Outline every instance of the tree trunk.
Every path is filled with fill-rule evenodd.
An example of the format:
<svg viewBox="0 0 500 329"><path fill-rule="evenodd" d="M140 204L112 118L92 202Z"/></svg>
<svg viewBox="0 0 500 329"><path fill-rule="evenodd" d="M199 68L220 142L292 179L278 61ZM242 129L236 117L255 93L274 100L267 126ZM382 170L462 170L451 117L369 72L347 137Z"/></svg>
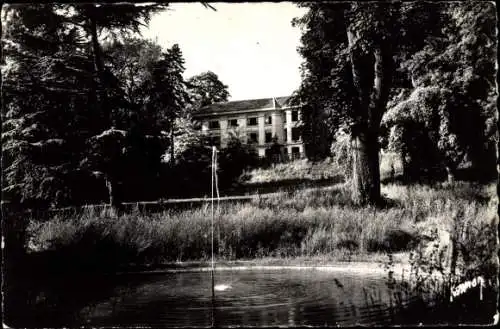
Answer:
<svg viewBox="0 0 500 329"><path fill-rule="evenodd" d="M401 151L400 155L401 159L402 169L402 179L405 183L410 181L410 165L406 158L407 156L406 152L405 151Z"/></svg>
<svg viewBox="0 0 500 329"><path fill-rule="evenodd" d="M367 131L362 131L353 137L352 141L353 145L353 167L352 190L352 197L354 202L359 204L376 203L380 200L380 176L379 153L379 146L374 134Z"/></svg>
<svg viewBox="0 0 500 329"><path fill-rule="evenodd" d="M372 45L373 49L370 53L361 52L357 45L360 40L360 34L348 26L347 35L353 84L357 94L353 106L353 116L355 124L352 128L353 154L353 175L352 194L354 202L364 204L368 203L375 204L380 200L380 174L378 133L382 116L385 111L392 79L392 73L393 61L390 46L387 42L381 41Z"/></svg>
<svg viewBox="0 0 500 329"><path fill-rule="evenodd" d="M108 190L109 204L111 208L113 213L116 214L120 211L121 207L121 200L119 196L118 182L117 181L115 177L110 176L106 176L105 180L107 189Z"/></svg>
<svg viewBox="0 0 500 329"><path fill-rule="evenodd" d="M455 169L450 167L451 166L446 166L447 177L447 181L449 185L454 185L455 181Z"/></svg>
<svg viewBox="0 0 500 329"><path fill-rule="evenodd" d="M97 89L99 97L98 106L99 112L100 110L99 116L104 119L101 123L102 126L106 126L108 120L107 119L104 112L108 110L107 103L107 97L105 89L104 66L102 58L102 53L98 38L97 27L96 21L94 17L90 17L89 21L91 36L93 54L94 68L96 72L97 78Z"/></svg>

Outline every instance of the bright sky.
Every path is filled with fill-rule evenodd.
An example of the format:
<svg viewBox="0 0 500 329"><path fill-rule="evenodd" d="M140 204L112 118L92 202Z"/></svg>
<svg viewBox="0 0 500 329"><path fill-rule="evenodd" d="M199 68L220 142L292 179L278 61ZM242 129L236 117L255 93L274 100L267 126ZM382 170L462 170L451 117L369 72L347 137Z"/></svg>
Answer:
<svg viewBox="0 0 500 329"><path fill-rule="evenodd" d="M185 78L210 70L217 74L222 82L228 85L232 100L286 96L290 94L301 85L299 67L302 59L296 50L300 42L301 30L291 26L291 20L295 17L301 17L305 11L292 3L210 3L217 11L206 8L199 3L173 3L170 10L156 15L151 21L148 29L144 29L143 36L155 40L166 49L175 43L179 44L185 60Z"/></svg>

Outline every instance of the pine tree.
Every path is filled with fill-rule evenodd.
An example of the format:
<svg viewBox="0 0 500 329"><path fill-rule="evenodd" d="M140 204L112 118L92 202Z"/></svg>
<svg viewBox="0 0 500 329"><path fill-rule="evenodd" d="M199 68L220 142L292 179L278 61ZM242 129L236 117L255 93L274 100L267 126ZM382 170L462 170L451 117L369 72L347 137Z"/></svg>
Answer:
<svg viewBox="0 0 500 329"><path fill-rule="evenodd" d="M3 83L2 94L4 105L2 114L3 124L2 144L4 186L2 190L5 198L28 205L47 204L51 200L56 204L70 202L72 192L68 183L77 163L71 152L79 153L82 149L80 134L84 136L87 132L81 128L85 113L91 101L91 76L88 70L91 63L85 55L84 40L76 27L65 25L64 18L54 11L59 8L49 5L24 5L17 7L8 7L4 9L9 22L3 36L2 43L5 64L2 68Z"/></svg>

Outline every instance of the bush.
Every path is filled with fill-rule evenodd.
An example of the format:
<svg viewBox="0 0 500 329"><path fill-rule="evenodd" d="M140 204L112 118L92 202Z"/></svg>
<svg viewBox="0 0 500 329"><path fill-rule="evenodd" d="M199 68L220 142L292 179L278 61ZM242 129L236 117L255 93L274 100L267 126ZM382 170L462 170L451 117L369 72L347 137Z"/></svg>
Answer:
<svg viewBox="0 0 500 329"><path fill-rule="evenodd" d="M211 147L201 143L193 145L181 152L177 158L174 166L169 171L167 175L166 185L168 185L168 195L178 197L198 197L211 194L212 152ZM219 189L222 190L229 188L236 182L245 170L255 167L260 163L257 155L254 150L243 144L237 139L231 139L228 143L227 147L220 150L217 157L218 173L218 181Z"/></svg>
<svg viewBox="0 0 500 329"><path fill-rule="evenodd" d="M175 165L168 170L167 181L167 187L168 195L175 197L185 197L206 195L210 193L211 189L211 166L212 150L208 147L201 144L195 144L183 151L176 160Z"/></svg>
<svg viewBox="0 0 500 329"><path fill-rule="evenodd" d="M243 174L244 170L256 167L259 163L259 159L257 154L254 149L247 145L243 145L239 139L231 138L228 142L227 147L222 149L218 157L219 173L220 188L225 188L230 187L233 183L237 182L238 178Z"/></svg>

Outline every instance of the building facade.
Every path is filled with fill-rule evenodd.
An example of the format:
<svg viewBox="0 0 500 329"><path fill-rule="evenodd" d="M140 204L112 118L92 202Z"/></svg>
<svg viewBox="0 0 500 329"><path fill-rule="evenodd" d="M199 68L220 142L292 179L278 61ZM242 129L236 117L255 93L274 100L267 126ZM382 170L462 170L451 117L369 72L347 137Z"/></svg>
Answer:
<svg viewBox="0 0 500 329"><path fill-rule="evenodd" d="M225 148L230 137L237 137L242 143L252 145L256 150L259 156L263 157L268 156L272 146L280 145L280 154L283 159L294 159L304 157L304 145L302 139L302 131L301 110L300 106L290 106L290 97L275 97L269 98L227 102L214 104L203 107L193 118L200 123L203 134L209 138L210 144L220 148Z"/></svg>

